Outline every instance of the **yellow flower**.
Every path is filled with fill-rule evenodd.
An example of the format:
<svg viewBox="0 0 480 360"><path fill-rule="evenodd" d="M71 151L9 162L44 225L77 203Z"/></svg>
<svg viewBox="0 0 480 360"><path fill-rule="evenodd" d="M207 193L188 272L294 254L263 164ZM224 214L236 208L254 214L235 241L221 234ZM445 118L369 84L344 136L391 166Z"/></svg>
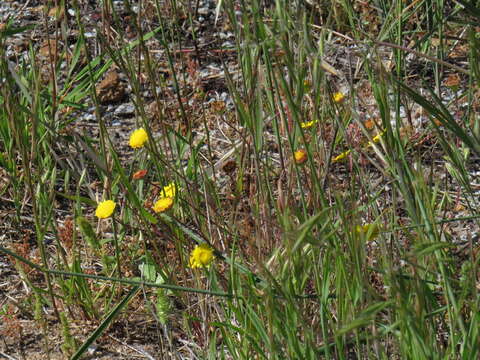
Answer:
<svg viewBox="0 0 480 360"><path fill-rule="evenodd" d="M352 150L348 150L344 152L332 159L332 162L336 162L342 160L348 156L351 151Z"/></svg>
<svg viewBox="0 0 480 360"><path fill-rule="evenodd" d="M373 140L369 142L367 146L368 147L374 146L373 145L373 143L375 143L379 142L381 138L385 132L385 130L379 133L371 139Z"/></svg>
<svg viewBox="0 0 480 360"><path fill-rule="evenodd" d="M311 90L312 86L312 84L310 80L306 79L303 82L304 87L306 92L309 92Z"/></svg>
<svg viewBox="0 0 480 360"><path fill-rule="evenodd" d="M372 138L372 141L376 143L376 142L380 141L380 139L383 135L385 132L385 130L383 131Z"/></svg>
<svg viewBox="0 0 480 360"><path fill-rule="evenodd" d="M214 258L213 249L209 245L205 243L201 243L195 247L192 251L190 256L189 263L191 268L206 267L210 265Z"/></svg>
<svg viewBox="0 0 480 360"><path fill-rule="evenodd" d="M158 213L163 212L168 210L172 207L174 202L172 198L170 197L162 197L154 204L153 209L156 213Z"/></svg>
<svg viewBox="0 0 480 360"><path fill-rule="evenodd" d="M361 226L359 225L356 226L356 232L359 234L367 237L366 239L367 241L371 241L378 237L380 231L380 227L377 224L373 223L371 224L366 224Z"/></svg>
<svg viewBox="0 0 480 360"><path fill-rule="evenodd" d="M115 202L111 200L105 200L107 201L100 202L97 207L96 210L95 214L98 218L102 219L110 217L113 213L114 210L116 206Z"/></svg>
<svg viewBox="0 0 480 360"><path fill-rule="evenodd" d="M143 147L145 143L148 139L148 135L145 129L141 128L136 130L132 133L130 137L129 144L131 147L135 149Z"/></svg>
<svg viewBox="0 0 480 360"><path fill-rule="evenodd" d="M334 92L333 98L334 102L339 103L340 103L344 100L345 96L344 94L340 92L336 92L335 94Z"/></svg>
<svg viewBox="0 0 480 360"><path fill-rule="evenodd" d="M303 149L301 149L294 152L294 159L297 164L303 164L307 159L307 152Z"/></svg>
<svg viewBox="0 0 480 360"><path fill-rule="evenodd" d="M174 182L173 182L168 185L164 187L161 193L161 197L170 198L174 198L176 194L176 186Z"/></svg>
<svg viewBox="0 0 480 360"><path fill-rule="evenodd" d="M311 127L319 121L317 120L311 120L313 121L305 122L301 122L300 125L302 129L310 128Z"/></svg>

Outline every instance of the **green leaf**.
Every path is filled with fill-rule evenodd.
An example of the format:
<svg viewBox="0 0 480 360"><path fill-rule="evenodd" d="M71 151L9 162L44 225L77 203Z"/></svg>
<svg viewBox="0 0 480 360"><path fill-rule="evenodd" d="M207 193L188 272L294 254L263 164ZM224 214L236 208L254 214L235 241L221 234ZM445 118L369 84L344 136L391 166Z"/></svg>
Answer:
<svg viewBox="0 0 480 360"><path fill-rule="evenodd" d="M8 23L4 30L0 31L0 39L8 37L34 28L34 25L30 25L19 27L14 27L9 24Z"/></svg>
<svg viewBox="0 0 480 360"><path fill-rule="evenodd" d="M139 265L139 269L142 275L142 278L149 282L156 282L157 278L157 273L155 265L150 263L143 263Z"/></svg>
<svg viewBox="0 0 480 360"><path fill-rule="evenodd" d="M92 226L86 218L81 216L76 217L76 222L79 227L82 234L87 242L92 248L96 250L100 249L100 245Z"/></svg>
<svg viewBox="0 0 480 360"><path fill-rule="evenodd" d="M368 307L360 313L358 317L338 330L336 334L337 337L342 336L347 333L357 328L369 325L373 320L376 314L394 303L394 301L383 301L385 302L380 302L372 305Z"/></svg>
<svg viewBox="0 0 480 360"><path fill-rule="evenodd" d="M436 251L437 250L447 248L453 248L457 247L453 244L444 242L434 242L432 243L424 243L417 246L416 247L414 251L417 256L422 256L427 255Z"/></svg>
<svg viewBox="0 0 480 360"><path fill-rule="evenodd" d="M464 0L457 0L457 2L464 6L465 10L471 15L480 19L480 8L476 7L472 4L476 3L473 1L468 2Z"/></svg>
<svg viewBox="0 0 480 360"><path fill-rule="evenodd" d="M330 211L330 209L325 209L317 214L312 216L299 227L299 231L296 242L295 243L292 249L292 252L295 252L300 246L307 238L307 236L311 231L311 229L318 223L321 218L326 212Z"/></svg>

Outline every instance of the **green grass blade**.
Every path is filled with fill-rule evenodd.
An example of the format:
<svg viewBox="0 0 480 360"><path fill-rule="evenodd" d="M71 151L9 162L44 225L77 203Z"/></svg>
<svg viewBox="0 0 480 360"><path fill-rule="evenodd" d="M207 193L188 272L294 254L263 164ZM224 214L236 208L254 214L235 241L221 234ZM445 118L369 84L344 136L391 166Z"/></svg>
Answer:
<svg viewBox="0 0 480 360"><path fill-rule="evenodd" d="M119 314L122 310L128 303L137 293L140 289L140 286L134 286L130 291L124 298L106 317L98 327L88 338L80 347L76 352L71 358L71 360L76 360L80 358L88 349L88 348L108 327Z"/></svg>

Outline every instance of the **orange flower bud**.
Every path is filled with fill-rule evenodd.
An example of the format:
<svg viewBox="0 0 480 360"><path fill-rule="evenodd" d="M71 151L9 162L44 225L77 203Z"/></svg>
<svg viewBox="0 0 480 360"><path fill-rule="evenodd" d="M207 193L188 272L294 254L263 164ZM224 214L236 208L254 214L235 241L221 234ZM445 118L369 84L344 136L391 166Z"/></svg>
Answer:
<svg viewBox="0 0 480 360"><path fill-rule="evenodd" d="M140 170L134 173L132 177L135 180L139 180L144 178L148 172L148 170L144 169L142 170Z"/></svg>

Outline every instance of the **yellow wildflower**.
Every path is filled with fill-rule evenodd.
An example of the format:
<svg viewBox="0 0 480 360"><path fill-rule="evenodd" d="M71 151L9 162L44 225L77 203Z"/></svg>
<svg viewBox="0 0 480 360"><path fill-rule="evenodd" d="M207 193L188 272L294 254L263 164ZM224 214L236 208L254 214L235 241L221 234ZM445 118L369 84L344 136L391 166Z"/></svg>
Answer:
<svg viewBox="0 0 480 360"><path fill-rule="evenodd" d="M174 202L172 198L170 197L162 197L154 204L153 209L156 213L158 213L163 212L168 210L172 207Z"/></svg>
<svg viewBox="0 0 480 360"><path fill-rule="evenodd" d="M312 82L310 80L306 79L303 82L304 87L306 92L309 92L311 90L312 86Z"/></svg>
<svg viewBox="0 0 480 360"><path fill-rule="evenodd" d="M333 98L334 102L339 103L343 102L343 101L345 97L345 95L341 92L337 92L333 94Z"/></svg>
<svg viewBox="0 0 480 360"><path fill-rule="evenodd" d="M214 256L213 249L209 245L205 243L201 243L194 248L191 253L189 261L190 268L208 267L213 260Z"/></svg>
<svg viewBox="0 0 480 360"><path fill-rule="evenodd" d="M317 120L313 120L311 121L305 122L301 122L300 125L302 129L310 128L311 127L319 121Z"/></svg>
<svg viewBox="0 0 480 360"><path fill-rule="evenodd" d="M294 152L294 159L297 164L303 164L307 159L307 152L303 149L301 149Z"/></svg>
<svg viewBox="0 0 480 360"><path fill-rule="evenodd" d="M374 146L373 145L373 143L378 143L385 132L386 131L382 131L372 138L372 141L369 142L367 146L368 147Z"/></svg>
<svg viewBox="0 0 480 360"><path fill-rule="evenodd" d="M351 150L348 150L344 152L332 159L332 162L336 162L342 160L348 156L350 154Z"/></svg>
<svg viewBox="0 0 480 360"><path fill-rule="evenodd" d="M148 135L145 129L141 128L136 130L131 134L129 141L129 145L133 148L135 149L143 147L145 143L148 139Z"/></svg>
<svg viewBox="0 0 480 360"><path fill-rule="evenodd" d="M371 241L378 237L380 231L380 227L376 224L374 223L370 223L372 224L358 225L356 227L356 232L361 235L365 236L367 241Z"/></svg>
<svg viewBox="0 0 480 360"><path fill-rule="evenodd" d="M110 217L113 213L114 210L116 206L115 202L111 200L105 200L107 201L100 202L97 207L96 210L95 214L98 218L102 219Z"/></svg>
<svg viewBox="0 0 480 360"><path fill-rule="evenodd" d="M176 186L174 182L173 182L168 185L164 187L161 193L161 197L170 198L174 198L176 194Z"/></svg>
<svg viewBox="0 0 480 360"><path fill-rule="evenodd" d="M372 141L375 143L379 142L381 137L382 137L385 132L386 131L383 131L372 138Z"/></svg>

